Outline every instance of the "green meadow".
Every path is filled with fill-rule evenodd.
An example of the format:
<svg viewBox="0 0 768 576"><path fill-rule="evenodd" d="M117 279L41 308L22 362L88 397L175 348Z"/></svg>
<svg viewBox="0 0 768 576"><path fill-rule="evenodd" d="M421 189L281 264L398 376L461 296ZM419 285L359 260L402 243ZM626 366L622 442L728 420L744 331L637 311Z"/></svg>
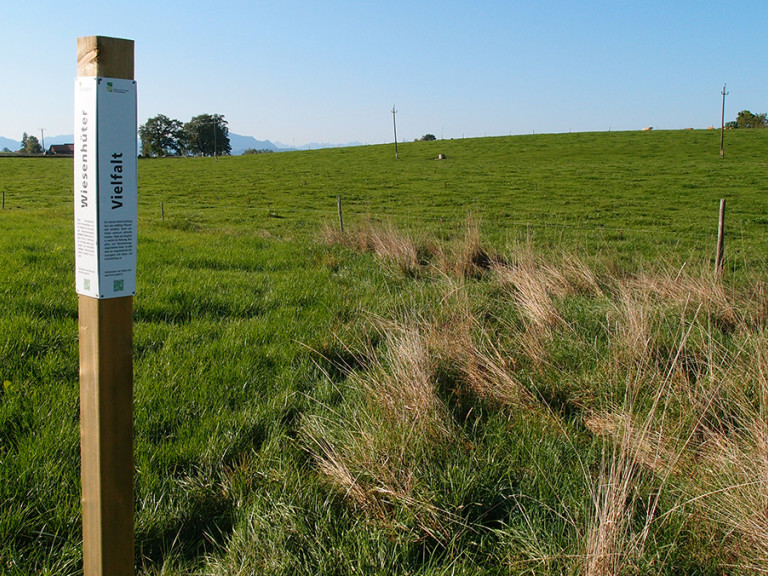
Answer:
<svg viewBox="0 0 768 576"><path fill-rule="evenodd" d="M541 135L403 143L396 161L392 145L233 157L142 159L139 163L138 291L134 299L135 527L137 574L273 574L758 574L768 570L768 288L768 130L736 130L726 133L726 158L719 159L719 132L698 130ZM0 230L0 574L81 574L77 296L74 289L72 160L0 157L0 191L6 192ZM713 270L720 198L727 199L725 269L721 278ZM339 231L337 197L342 197L344 232Z"/></svg>

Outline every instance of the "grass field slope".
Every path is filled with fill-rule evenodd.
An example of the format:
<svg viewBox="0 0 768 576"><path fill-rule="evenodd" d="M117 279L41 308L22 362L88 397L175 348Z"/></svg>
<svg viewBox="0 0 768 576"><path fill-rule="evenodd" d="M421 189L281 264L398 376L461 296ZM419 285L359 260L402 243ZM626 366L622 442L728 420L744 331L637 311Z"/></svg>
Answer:
<svg viewBox="0 0 768 576"><path fill-rule="evenodd" d="M719 132L709 131L586 133L403 143L397 161L390 145L234 157L146 159L139 162L139 263L134 325L136 573L152 575L529 574L760 574L768 568L768 130L737 130L726 133L726 158L719 158ZM72 159L2 157L0 161L0 189L5 195L0 231L0 574L81 574L77 303L74 287ZM720 278L713 273L719 199L727 199L725 272ZM344 233L338 229L337 195L343 200Z"/></svg>

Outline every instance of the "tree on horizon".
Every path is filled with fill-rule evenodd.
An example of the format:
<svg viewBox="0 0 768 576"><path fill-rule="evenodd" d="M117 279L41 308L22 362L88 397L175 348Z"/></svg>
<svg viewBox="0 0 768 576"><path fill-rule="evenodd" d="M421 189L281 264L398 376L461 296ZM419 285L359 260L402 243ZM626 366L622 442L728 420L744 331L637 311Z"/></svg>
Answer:
<svg viewBox="0 0 768 576"><path fill-rule="evenodd" d="M164 115L160 114L156 116L148 119L139 129L139 134L141 141L141 154L144 156L158 156L179 155L183 154L185 147L185 140L183 126L179 120L169 118Z"/></svg>
<svg viewBox="0 0 768 576"><path fill-rule="evenodd" d="M43 150L41 145L38 139L33 135L29 135L24 131L21 143L21 147L19 151L20 153L29 155L42 154Z"/></svg>
<svg viewBox="0 0 768 576"><path fill-rule="evenodd" d="M754 114L748 110L743 110L738 113L735 121L731 121L726 124L726 127L735 129L740 128L763 128L768 127L768 114L764 113L758 114Z"/></svg>
<svg viewBox="0 0 768 576"><path fill-rule="evenodd" d="M194 117L184 125L184 131L186 142L186 151L192 155L201 156L218 156L231 154L231 147L227 122L221 114L203 114Z"/></svg>

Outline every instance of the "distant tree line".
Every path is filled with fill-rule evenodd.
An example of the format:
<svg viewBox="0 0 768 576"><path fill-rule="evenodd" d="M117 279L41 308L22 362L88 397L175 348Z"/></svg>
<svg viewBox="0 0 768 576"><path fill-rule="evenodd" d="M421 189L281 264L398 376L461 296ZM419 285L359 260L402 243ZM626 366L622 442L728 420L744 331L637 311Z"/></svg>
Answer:
<svg viewBox="0 0 768 576"><path fill-rule="evenodd" d="M273 150L269 149L259 149L249 148L245 150L244 149L243 155L247 155L260 154L270 153L274 152Z"/></svg>
<svg viewBox="0 0 768 576"><path fill-rule="evenodd" d="M14 152L6 147L2 148L2 153L6 154L29 155L38 155L43 153L44 151L38 139L33 135L28 135L25 131L21 140L21 145L19 149Z"/></svg>
<svg viewBox="0 0 768 576"><path fill-rule="evenodd" d="M160 114L149 119L139 127L139 135L141 142L141 155L145 157L172 156L218 156L231 154L231 148L227 123L222 114L204 114L193 117L189 122L183 124L178 120Z"/></svg>
<svg viewBox="0 0 768 576"><path fill-rule="evenodd" d="M743 110L738 113L735 121L729 121L726 125L727 128L735 129L742 128L763 128L768 127L768 114L764 113L760 114L754 114L748 110Z"/></svg>

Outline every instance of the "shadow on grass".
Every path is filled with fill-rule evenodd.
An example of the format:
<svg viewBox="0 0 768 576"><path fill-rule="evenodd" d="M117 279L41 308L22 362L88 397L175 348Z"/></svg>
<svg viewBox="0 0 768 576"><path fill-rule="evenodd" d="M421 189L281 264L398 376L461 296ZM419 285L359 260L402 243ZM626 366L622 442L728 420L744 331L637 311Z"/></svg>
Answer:
<svg viewBox="0 0 768 576"><path fill-rule="evenodd" d="M183 558L186 565L201 563L206 556L221 548L233 529L234 515L233 502L226 497L217 484L203 486L196 486L186 495L188 502L184 507L182 515L159 520L151 525L146 532L136 534L136 561L143 571L150 572L153 568L163 566L164 561L175 558Z"/></svg>

